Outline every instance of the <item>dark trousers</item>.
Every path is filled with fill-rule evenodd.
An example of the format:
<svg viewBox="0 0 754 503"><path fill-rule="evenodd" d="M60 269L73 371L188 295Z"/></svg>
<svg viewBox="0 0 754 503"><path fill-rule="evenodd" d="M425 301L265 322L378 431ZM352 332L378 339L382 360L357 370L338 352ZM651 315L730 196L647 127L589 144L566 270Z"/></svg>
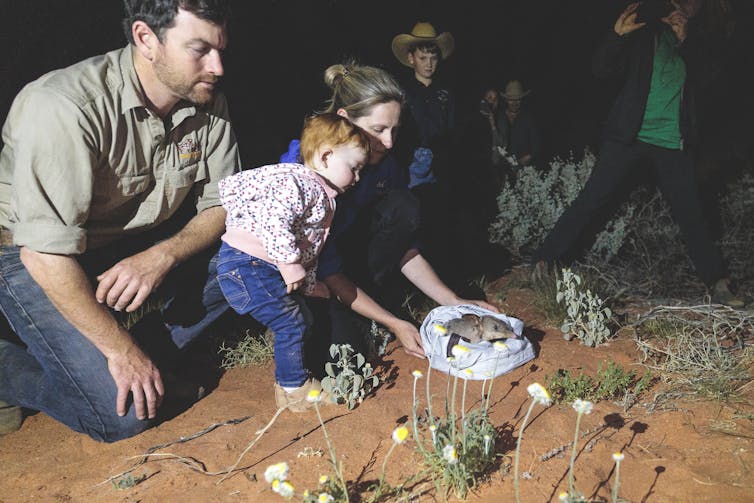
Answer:
<svg viewBox="0 0 754 503"><path fill-rule="evenodd" d="M640 165L650 165L661 193L670 207L672 216L679 227L697 274L706 285L710 286L726 275L722 258L709 233L698 194L693 159L688 152L659 147L641 142L626 145L612 141L606 141L602 146L599 158L588 181L573 203L563 214L546 238L536 254L537 260L543 260L551 263L559 261L569 254L593 219L613 204L615 195Z"/></svg>
<svg viewBox="0 0 754 503"><path fill-rule="evenodd" d="M417 244L417 235L420 224L420 212L418 202L409 189L392 191L375 204L362 210L357 219L347 232L331 239L337 239L338 250L344 261L344 274L388 310L393 310L401 305L403 298L400 292L403 283L399 273L400 260L409 249ZM315 375L321 375L325 362L329 357L329 344L349 344L358 352L365 353L367 347L365 337L369 332L371 321L360 316L334 298L326 300L306 297L307 304L313 315L312 337L306 341L305 351L306 365Z"/></svg>

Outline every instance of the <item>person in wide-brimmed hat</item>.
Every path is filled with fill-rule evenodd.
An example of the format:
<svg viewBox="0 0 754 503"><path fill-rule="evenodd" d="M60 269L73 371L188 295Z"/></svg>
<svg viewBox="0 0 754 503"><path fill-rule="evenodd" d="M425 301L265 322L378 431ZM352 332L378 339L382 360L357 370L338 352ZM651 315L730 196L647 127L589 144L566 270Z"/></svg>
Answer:
<svg viewBox="0 0 754 503"><path fill-rule="evenodd" d="M447 197L449 186L446 174L450 165L449 158L450 133L454 125L455 98L449 88L435 78L441 60L448 58L452 53L455 45L453 36L447 32L438 33L434 26L427 22L417 22L409 34L400 34L394 37L391 45L393 53L400 63L413 69L413 74L402 80L402 85L407 95L399 151L405 153L404 162L408 165L409 187L420 202L422 212L421 217L424 243L429 253L436 252L434 257L440 268L449 251L448 242L464 242L445 238L442 242L434 242L447 233L448 219Z"/></svg>
<svg viewBox="0 0 754 503"><path fill-rule="evenodd" d="M405 66L413 67L414 65L410 60L415 49L425 47L430 47L435 46L439 52L442 59L445 59L451 55L455 45L453 36L448 32L444 32L438 35L433 25L427 22L417 22L410 34L400 34L394 37L392 44L392 50L397 59Z"/></svg>
<svg viewBox="0 0 754 503"><path fill-rule="evenodd" d="M505 88L500 94L506 104L506 108L498 118L497 129L503 145L509 154L513 155L519 165L532 165L541 159L541 142L539 133L533 117L527 110L522 108L522 100L532 92L527 90L519 80L511 80L506 84Z"/></svg>
<svg viewBox="0 0 754 503"><path fill-rule="evenodd" d="M501 92L501 96L507 100L520 100L526 96L530 94L531 90L525 90L521 82L517 80L512 80L506 84L505 90Z"/></svg>

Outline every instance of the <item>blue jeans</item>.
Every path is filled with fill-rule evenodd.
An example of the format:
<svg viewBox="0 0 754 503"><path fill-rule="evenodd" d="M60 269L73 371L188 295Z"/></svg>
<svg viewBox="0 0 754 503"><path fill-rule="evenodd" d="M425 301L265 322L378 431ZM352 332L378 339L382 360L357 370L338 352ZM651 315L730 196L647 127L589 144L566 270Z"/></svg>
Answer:
<svg viewBox="0 0 754 503"><path fill-rule="evenodd" d="M217 268L218 281L229 305L239 314L251 314L255 319L269 328L274 334L275 377L278 384L285 387L299 387L307 380L307 373L304 367L303 356L304 337L311 324L311 316L300 295L286 293L286 285L277 267L270 263L245 253L222 242L219 254Z"/></svg>
<svg viewBox="0 0 754 503"><path fill-rule="evenodd" d="M30 275L20 260L18 246L0 246L0 308L17 336L26 344L25 348L0 338L0 400L43 412L79 432L85 433L96 440L110 442L133 436L152 426L154 421L137 419L132 405L124 418L116 414L117 391L104 356L90 341L67 322ZM208 261L209 253L199 263L190 261L170 272L159 289L160 297L165 303L164 315L169 315L171 322L165 324L176 346L183 347L228 309L217 282L216 273L216 254ZM199 285L195 300L203 306L184 309L193 313L192 319L187 323L180 322L178 305L185 296L189 266L200 273L194 284ZM79 259L84 270L90 273L102 266L101 261L114 263L119 258L109 253L95 251ZM124 250L126 246L114 246L109 251Z"/></svg>

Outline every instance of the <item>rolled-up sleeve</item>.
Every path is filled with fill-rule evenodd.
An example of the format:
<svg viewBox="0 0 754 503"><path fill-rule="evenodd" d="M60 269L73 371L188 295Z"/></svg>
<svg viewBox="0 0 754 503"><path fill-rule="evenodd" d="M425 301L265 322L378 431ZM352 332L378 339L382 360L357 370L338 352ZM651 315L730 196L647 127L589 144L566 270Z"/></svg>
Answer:
<svg viewBox="0 0 754 503"><path fill-rule="evenodd" d="M6 145L11 145L14 165L11 211L14 215L13 233L15 243L40 252L69 255L85 252L87 245L87 234L85 226L91 205L94 175L97 159L96 138L88 118L78 105L59 94L43 88L29 88L20 94L12 106L7 123L14 126L7 131Z"/></svg>

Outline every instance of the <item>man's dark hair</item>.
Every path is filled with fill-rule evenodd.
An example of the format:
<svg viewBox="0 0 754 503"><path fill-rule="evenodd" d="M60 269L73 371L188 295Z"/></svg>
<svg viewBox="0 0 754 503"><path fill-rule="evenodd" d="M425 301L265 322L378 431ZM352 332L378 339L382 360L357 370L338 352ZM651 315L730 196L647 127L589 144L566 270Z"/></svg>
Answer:
<svg viewBox="0 0 754 503"><path fill-rule="evenodd" d="M190 12L201 19L220 25L224 25L229 17L230 13L230 0L124 0L125 16L123 23L124 32L130 43L134 43L132 35L132 26L135 21L144 21L154 33L163 41L164 31L175 25L175 17L180 9Z"/></svg>

